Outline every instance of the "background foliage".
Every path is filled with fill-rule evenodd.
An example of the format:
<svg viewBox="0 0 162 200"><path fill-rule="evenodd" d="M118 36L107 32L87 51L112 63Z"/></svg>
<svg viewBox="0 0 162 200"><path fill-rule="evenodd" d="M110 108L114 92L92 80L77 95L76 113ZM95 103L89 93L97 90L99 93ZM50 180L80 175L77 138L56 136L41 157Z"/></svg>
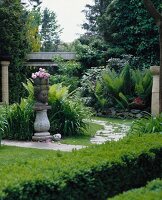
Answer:
<svg viewBox="0 0 162 200"><path fill-rule="evenodd" d="M108 47L109 47L108 54L121 52L127 54L131 54L134 56L140 57L141 66L148 66L152 65L159 64L159 42L158 29L153 19L149 15L141 0L127 0L123 2L120 0L95 0L93 5L87 5L85 11L87 22L83 24L83 28L87 31L86 35L95 35L102 38ZM152 1L157 9L160 10L160 0L154 0ZM108 55L107 59L110 57ZM117 56L112 57L118 57Z"/></svg>
<svg viewBox="0 0 162 200"><path fill-rule="evenodd" d="M22 65L23 64L23 60L27 53L31 50L28 39L27 32L27 24L26 24L28 16L26 12L20 4L21 3L17 0L13 0L9 1L3 1L3 2L0 7L0 22L1 20L0 27L1 32L0 37L0 51L1 55L10 56L11 58L11 63L9 69L9 80L10 98L10 102L19 101L23 91L22 87L20 83L24 80L25 74L24 69Z"/></svg>

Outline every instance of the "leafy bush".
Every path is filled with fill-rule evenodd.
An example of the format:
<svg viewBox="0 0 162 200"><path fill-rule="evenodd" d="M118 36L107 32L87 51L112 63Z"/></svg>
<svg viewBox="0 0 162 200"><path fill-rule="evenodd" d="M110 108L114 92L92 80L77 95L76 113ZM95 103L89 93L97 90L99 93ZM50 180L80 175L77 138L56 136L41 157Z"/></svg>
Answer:
<svg viewBox="0 0 162 200"><path fill-rule="evenodd" d="M96 110L103 110L111 107L122 108L134 108L141 109L146 108L150 106L151 98L152 80L152 76L149 70L146 69L142 71L138 70L133 70L127 63L119 74L113 69L108 68L110 67L102 67L98 69L92 68L87 71L81 80L81 86L80 90L83 97L89 97L89 102L88 103L94 106ZM134 101L136 98L140 98L144 104L139 105Z"/></svg>
<svg viewBox="0 0 162 200"><path fill-rule="evenodd" d="M4 107L0 106L0 147L1 145L1 141L4 130L5 129L7 125L7 121L5 117L5 111Z"/></svg>
<svg viewBox="0 0 162 200"><path fill-rule="evenodd" d="M55 75L54 75L50 77L50 81L51 85L59 83L62 83L64 87L65 86L69 87L69 91L73 91L74 90L78 87L79 83L79 72L81 67L79 63L75 61L66 61L62 58L58 56L55 56L53 59L54 61L57 65L57 70L55 71Z"/></svg>
<svg viewBox="0 0 162 200"><path fill-rule="evenodd" d="M130 65L132 69L138 69L140 65L139 58L137 57L135 57L132 55L123 54L119 57L111 57L109 60L108 58L107 65L110 69L114 69L116 72L120 72L124 66L129 65Z"/></svg>
<svg viewBox="0 0 162 200"><path fill-rule="evenodd" d="M108 58L109 53L108 51L108 47L102 39L98 37L92 36L93 37L88 37L85 35L83 35L83 37L81 36L78 43L77 42L75 49L76 47L77 57L78 61L81 63L83 70L88 69L86 68L97 67L102 65L106 65L106 62Z"/></svg>
<svg viewBox="0 0 162 200"><path fill-rule="evenodd" d="M61 84L57 84L50 87L49 92L49 105L51 105L51 109L48 114L51 127L50 131L52 135L58 132L62 134L62 136L75 135L83 134L86 128L86 123L82 120L90 116L90 112L89 108L86 108L80 100L74 97L74 95L70 94L67 87L64 86L63 88ZM20 104L16 103L9 106L5 106L4 113L0 118L0 128L3 133L3 137L7 139L28 140L32 139L34 123L35 118L34 117L34 108L33 110L34 102L34 90L32 82L28 79L27 84L23 84L27 90L29 94L28 98L21 100Z"/></svg>
<svg viewBox="0 0 162 200"><path fill-rule="evenodd" d="M1 119L1 123L5 123L5 127L2 126L3 130L3 138L9 139L22 140L31 140L32 138L33 130L34 116L33 103L26 100L27 99L22 99L20 103L21 104L16 103L5 107L4 117L5 118Z"/></svg>
<svg viewBox="0 0 162 200"><path fill-rule="evenodd" d="M144 134L157 133L162 132L162 115L158 116L151 116L149 113L145 118L141 118L134 121L132 124L128 134L135 134L140 135Z"/></svg>
<svg viewBox="0 0 162 200"><path fill-rule="evenodd" d="M52 107L52 108L49 112L49 119L51 123L51 132L54 133L58 132L62 134L63 136L76 135L83 133L85 128L86 128L86 123L82 120L89 117L87 116L90 116L90 110L84 106L82 102L77 98L74 98L74 95L69 94L68 88L64 86L63 88L61 84L55 84L50 87L49 94L49 103Z"/></svg>
<svg viewBox="0 0 162 200"><path fill-rule="evenodd" d="M1 159L1 164L0 168L1 172L1 176L6 178L1 179L0 190L0 200L18 199L30 199L32 200L37 199L41 200L52 199L67 200L74 199L81 200L86 199L90 200L94 199L99 200L103 200L127 190L143 186L149 181L161 176L162 164L161 153L162 155L162 136L153 134L151 135L145 135L141 137L129 137L117 142L112 142L97 146L95 146L70 153L64 154L60 152L54 153L47 152L42 156L37 158L38 150L33 151L32 157L28 158L27 150L22 150L21 154L19 150L20 159L16 155L16 161L10 157L6 163L5 150L0 152L4 154ZM27 157L24 159L24 154Z"/></svg>
<svg viewBox="0 0 162 200"><path fill-rule="evenodd" d="M111 198L111 200L161 200L162 198L162 180L158 179L154 180L150 182L145 186L147 187L143 187L139 189L134 189L119 195L113 198ZM110 197L109 199L110 200Z"/></svg>

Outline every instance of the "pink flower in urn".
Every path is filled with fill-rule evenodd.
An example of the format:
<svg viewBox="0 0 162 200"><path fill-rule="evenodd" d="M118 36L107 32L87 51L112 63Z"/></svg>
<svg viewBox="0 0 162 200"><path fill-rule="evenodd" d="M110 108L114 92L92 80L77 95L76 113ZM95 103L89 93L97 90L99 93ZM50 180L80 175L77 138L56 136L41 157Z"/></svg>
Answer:
<svg viewBox="0 0 162 200"><path fill-rule="evenodd" d="M41 71L39 74L39 78L44 78L44 75Z"/></svg>
<svg viewBox="0 0 162 200"><path fill-rule="evenodd" d="M46 70L42 68L39 68L39 71L34 73L32 73L32 78L34 79L39 78L48 79L50 76L50 74L46 72Z"/></svg>
<svg viewBox="0 0 162 200"><path fill-rule="evenodd" d="M32 78L35 79L38 77L33 73L32 74Z"/></svg>
<svg viewBox="0 0 162 200"><path fill-rule="evenodd" d="M45 69L41 68L39 68L40 73L41 72L45 72Z"/></svg>

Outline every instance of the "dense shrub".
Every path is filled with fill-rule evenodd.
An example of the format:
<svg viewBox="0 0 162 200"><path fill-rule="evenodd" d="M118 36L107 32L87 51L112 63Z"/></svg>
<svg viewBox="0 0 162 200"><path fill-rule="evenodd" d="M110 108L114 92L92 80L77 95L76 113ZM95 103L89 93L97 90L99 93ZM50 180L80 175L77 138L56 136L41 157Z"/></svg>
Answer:
<svg viewBox="0 0 162 200"><path fill-rule="evenodd" d="M34 116L33 103L25 99L22 99L20 103L21 104L15 103L9 106L8 104L4 109L5 110L3 119L1 119L1 123L3 123L3 125L6 121L6 124L4 128L2 127L0 123L0 128L3 128L3 138L7 139L24 140L30 140L32 139L34 123Z"/></svg>
<svg viewBox="0 0 162 200"><path fill-rule="evenodd" d="M1 141L3 132L6 127L7 123L7 121L5 117L5 111L3 107L1 105L0 107L0 147L1 145Z"/></svg>
<svg viewBox="0 0 162 200"><path fill-rule="evenodd" d="M162 180L158 179L156 180L155 180L151 182L150 182L145 186L147 187L143 187L139 189L135 189L124 193L124 194L119 195L113 198L111 198L113 200L161 200L162 198ZM109 200L111 199L109 197Z"/></svg>
<svg viewBox="0 0 162 200"><path fill-rule="evenodd" d="M84 35L83 37L80 37L79 42L76 43L75 47L78 61L80 62L83 69L84 70L88 68L101 66L102 65L106 65L106 61L112 56L110 54L108 58L108 47L102 39L98 37L92 36L94 37L88 37Z"/></svg>
<svg viewBox="0 0 162 200"><path fill-rule="evenodd" d="M120 108L127 108L129 109L134 108L138 109L150 107L151 99L152 80L152 76L149 70L145 69L144 70L132 69L130 65L126 61L122 60L120 62L118 61L119 66L123 67L119 73L115 71L112 62L106 67L94 68L89 69L81 79L81 86L80 90L81 94L84 98L86 103L93 106L97 111L100 110L101 112L106 109L113 107ZM124 67L121 65L126 64ZM142 101L138 101L138 99L141 100Z"/></svg>
<svg viewBox="0 0 162 200"><path fill-rule="evenodd" d="M55 84L51 86L50 85L49 96L49 105L51 105L51 110L49 110L49 119L51 123L51 132L54 133L58 132L62 134L64 136L75 135L82 134L86 128L86 123L82 120L89 117L90 116L90 112L89 108L86 108L83 104L78 98L73 95L69 94L68 87L64 87L60 84Z"/></svg>
<svg viewBox="0 0 162 200"><path fill-rule="evenodd" d="M56 69L54 73L55 74L50 77L50 81L51 85L59 83L62 83L64 87L65 86L69 87L69 90L70 92L75 90L78 87L79 83L79 78L80 74L79 72L81 67L79 62L73 61L75 60L70 61L66 61L62 58L58 56L55 56L53 59L53 60L57 65Z"/></svg>
<svg viewBox="0 0 162 200"><path fill-rule="evenodd" d="M145 135L141 137L129 137L117 142L112 142L97 146L95 146L78 151L73 151L72 153L68 154L57 153L57 158L55 153L48 155L48 151L43 157L37 159L36 153L29 159L23 157L23 160L16 158L17 162L13 161L4 161L0 167L1 173L0 196L1 200L18 199L43 200L47 199L70 200L74 199L81 200L85 199L90 200L94 199L99 200L103 200L127 190L143 186L149 181L161 176L162 164L161 156L162 154L162 135Z"/></svg>

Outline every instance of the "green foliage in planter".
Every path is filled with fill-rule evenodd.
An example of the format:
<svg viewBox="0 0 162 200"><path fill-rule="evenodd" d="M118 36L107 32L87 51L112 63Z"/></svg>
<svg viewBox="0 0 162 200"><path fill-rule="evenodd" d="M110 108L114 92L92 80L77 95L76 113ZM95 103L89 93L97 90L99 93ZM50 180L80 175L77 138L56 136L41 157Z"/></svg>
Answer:
<svg viewBox="0 0 162 200"><path fill-rule="evenodd" d="M37 199L42 200L50 199L69 200L75 199L79 200L86 199L93 200L91 199L102 200L127 190L143 186L149 181L159 177L161 177L162 163L161 157L162 153L162 136L153 134L151 135L145 135L141 137L129 137L117 142L110 142L102 145L90 147L79 151L73 151L72 153L64 154L60 152L53 153L45 151L45 154L41 157L39 152L37 157L37 150L31 150L33 155L29 157L26 150L20 149L19 156L21 153L20 160L18 155L16 158L12 159L12 155L9 157L4 156L6 151L4 146L0 152L1 160L1 164L0 168L1 172L1 177L6 177L1 179L0 190L0 200L18 199L31 200Z"/></svg>
<svg viewBox="0 0 162 200"><path fill-rule="evenodd" d="M162 132L162 115L156 116L151 116L149 113L145 118L141 118L134 121L132 124L128 134L135 134L140 135L144 134L157 133Z"/></svg>
<svg viewBox="0 0 162 200"><path fill-rule="evenodd" d="M79 99L74 97L74 95L70 94L67 87L64 86L63 88L61 84L56 84L51 86L50 85L49 94L49 103L52 107L52 109L48 111L49 115L48 114L51 125L51 132L54 133L58 132L62 134L64 136L77 135L83 133L85 128L86 128L86 123L82 120L89 117L87 116L90 116L90 110L83 105L83 104Z"/></svg>
<svg viewBox="0 0 162 200"><path fill-rule="evenodd" d="M161 179L158 179L154 180L148 183L146 186L139 189L134 189L119 195L113 198L111 198L111 200L161 200L162 198L162 181ZM110 200L110 197L109 199Z"/></svg>

